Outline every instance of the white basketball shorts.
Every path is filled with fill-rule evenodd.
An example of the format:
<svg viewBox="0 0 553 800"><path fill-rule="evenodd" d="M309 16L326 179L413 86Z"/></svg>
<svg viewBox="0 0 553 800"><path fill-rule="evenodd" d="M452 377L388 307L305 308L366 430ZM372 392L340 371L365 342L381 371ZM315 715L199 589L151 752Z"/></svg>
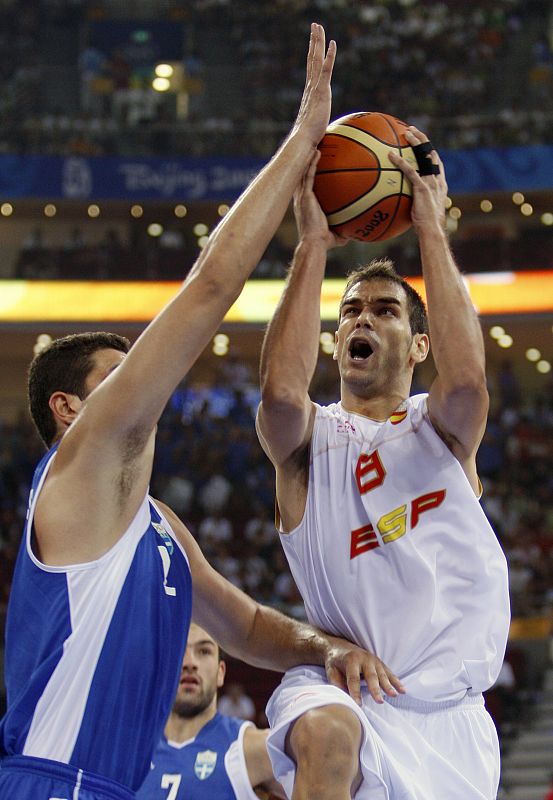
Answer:
<svg viewBox="0 0 553 800"><path fill-rule="evenodd" d="M432 703L411 698L406 695L387 699L384 704L377 704L364 687L362 707L358 706L347 693L327 682L324 669L299 667L288 671L270 699L266 710L271 728L267 746L276 777L291 798L296 764L285 754L285 741L290 725L302 715L311 709L331 704L339 704L350 708L361 721L363 732L360 760L363 781L355 796L355 800L496 800L499 780L499 745L495 726L485 707L482 694L467 695L463 700Z"/></svg>

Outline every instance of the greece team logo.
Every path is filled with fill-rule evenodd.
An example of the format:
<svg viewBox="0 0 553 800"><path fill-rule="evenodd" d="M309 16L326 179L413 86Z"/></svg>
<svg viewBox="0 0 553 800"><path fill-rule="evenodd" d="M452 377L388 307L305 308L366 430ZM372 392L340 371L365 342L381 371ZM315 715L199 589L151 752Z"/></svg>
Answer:
<svg viewBox="0 0 553 800"><path fill-rule="evenodd" d="M215 768L217 760L217 753L213 751L207 750L198 753L194 765L194 770L196 777L200 780L205 780L212 774Z"/></svg>
<svg viewBox="0 0 553 800"><path fill-rule="evenodd" d="M172 597L176 596L176 588L168 585L168 575L171 565L171 557L174 551L173 543L171 538L164 527L162 523L157 523L152 520L151 521L152 526L163 540L163 544L158 546L158 551L160 555L162 562L164 577L163 585L165 593Z"/></svg>
<svg viewBox="0 0 553 800"><path fill-rule="evenodd" d="M162 523L157 523L152 520L152 526L160 536L163 540L164 544L168 551L171 556L173 554L174 548L173 542L170 536Z"/></svg>

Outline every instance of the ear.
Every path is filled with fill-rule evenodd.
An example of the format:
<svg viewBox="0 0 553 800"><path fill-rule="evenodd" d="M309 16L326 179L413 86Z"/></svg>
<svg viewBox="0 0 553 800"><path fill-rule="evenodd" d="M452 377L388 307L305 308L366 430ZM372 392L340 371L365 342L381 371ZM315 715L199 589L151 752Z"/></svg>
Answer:
<svg viewBox="0 0 553 800"><path fill-rule="evenodd" d="M337 361L338 355L338 333L336 330L335 335L335 342L333 354L333 360Z"/></svg>
<svg viewBox="0 0 553 800"><path fill-rule="evenodd" d="M217 688L221 688L223 686L226 673L226 662L220 659L219 666L217 676Z"/></svg>
<svg viewBox="0 0 553 800"><path fill-rule="evenodd" d="M421 363L426 359L429 352L430 346L429 338L427 334L414 334L411 349L411 358L413 365Z"/></svg>
<svg viewBox="0 0 553 800"><path fill-rule="evenodd" d="M65 429L74 421L84 402L76 395L63 392L54 392L49 399L49 406L54 418L57 428Z"/></svg>

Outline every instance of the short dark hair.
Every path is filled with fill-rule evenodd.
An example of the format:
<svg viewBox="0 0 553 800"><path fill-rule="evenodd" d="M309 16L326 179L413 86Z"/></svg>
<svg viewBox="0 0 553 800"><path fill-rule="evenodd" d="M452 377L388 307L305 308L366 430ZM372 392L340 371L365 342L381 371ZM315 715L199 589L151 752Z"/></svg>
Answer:
<svg viewBox="0 0 553 800"><path fill-rule="evenodd" d="M345 295L351 287L360 282L381 278L392 282L403 287L407 298L407 306L411 331L413 335L417 333L428 333L428 324L425 304L416 290L403 278L396 271L393 263L389 258L373 259L369 264L355 269L348 273L348 281L344 290L340 304L340 314Z"/></svg>
<svg viewBox="0 0 553 800"><path fill-rule="evenodd" d="M92 367L92 357L98 350L111 349L126 353L130 350L130 341L125 337L105 332L87 332L67 336L54 340L34 357L28 369L28 398L30 414L41 438L49 448L53 442L57 432L55 420L49 405L50 398L54 392L60 391L76 395L81 399L85 399L86 393L85 384Z"/></svg>

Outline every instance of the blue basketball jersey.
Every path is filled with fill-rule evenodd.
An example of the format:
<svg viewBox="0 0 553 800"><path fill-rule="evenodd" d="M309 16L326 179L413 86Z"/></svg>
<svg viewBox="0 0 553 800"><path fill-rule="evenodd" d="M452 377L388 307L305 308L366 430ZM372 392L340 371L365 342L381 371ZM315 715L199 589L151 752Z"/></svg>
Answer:
<svg viewBox="0 0 553 800"><path fill-rule="evenodd" d="M195 738L179 744L162 737L154 754L152 768L137 796L137 800L257 800L249 781L243 753L243 738L246 728L252 726L249 722L217 713L201 730Z"/></svg>
<svg viewBox="0 0 553 800"><path fill-rule="evenodd" d="M40 461L33 480L26 525L15 569L6 624L5 674L7 690L7 712L0 724L0 756L22 755L66 764L99 775L136 791L145 778L176 692L191 616L191 578L187 557L155 503L146 495L132 523L119 541L96 562L54 568L40 563L31 549L31 534L36 500L55 454L56 446Z"/></svg>

